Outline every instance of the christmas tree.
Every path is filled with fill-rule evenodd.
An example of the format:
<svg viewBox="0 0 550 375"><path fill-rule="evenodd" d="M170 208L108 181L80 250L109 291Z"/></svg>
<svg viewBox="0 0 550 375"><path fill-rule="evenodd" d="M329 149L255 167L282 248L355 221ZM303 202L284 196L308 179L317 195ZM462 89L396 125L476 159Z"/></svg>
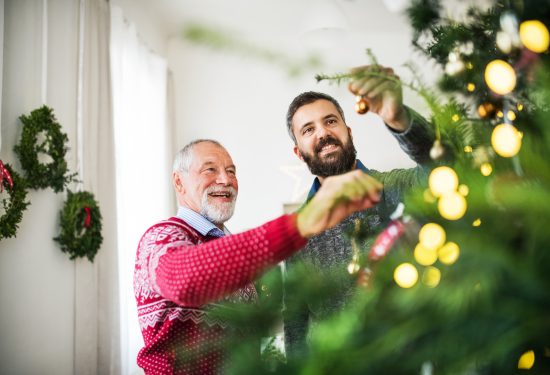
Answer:
<svg viewBox="0 0 550 375"><path fill-rule="evenodd" d="M420 79L406 84L426 99L437 136L431 155L435 162L426 185L411 190L405 198L405 216L397 221L403 233L387 241L388 231L381 233L379 239L392 249L389 254L374 264L371 249L359 248L357 261L360 272L352 267L349 277L358 279L358 292L350 304L311 329L309 352L302 357L285 360L276 353L263 359L256 356L258 339L270 335L272 327L280 320L281 280L272 271L261 283L262 303L225 317L246 330L232 344L231 371L235 373L361 374L469 374L550 373L550 154L550 67L549 48L550 1L496 1L490 7L470 9L463 20L449 19L442 4L436 0L414 0L407 11L414 32L413 45L429 58L441 65L443 73L436 90L425 87ZM298 288L310 300L331 298L330 281L298 269L286 277L285 288ZM344 74L317 78L344 81L355 77ZM350 232L350 241L361 239L360 226ZM341 270L335 270L335 277L341 277Z"/></svg>

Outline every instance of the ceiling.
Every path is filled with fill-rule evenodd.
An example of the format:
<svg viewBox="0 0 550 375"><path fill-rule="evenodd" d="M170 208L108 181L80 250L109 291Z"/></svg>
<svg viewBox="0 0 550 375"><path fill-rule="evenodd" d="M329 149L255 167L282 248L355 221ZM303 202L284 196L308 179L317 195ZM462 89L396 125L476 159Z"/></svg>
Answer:
<svg viewBox="0 0 550 375"><path fill-rule="evenodd" d="M259 41L273 41L296 37L302 30L309 17L329 2L339 8L345 17L349 32L359 33L368 32L400 33L409 31L408 24L403 16L389 11L385 3L402 3L407 0L231 0L139 0L149 9L148 13L157 19L158 24L166 34L172 36L178 34L187 23L194 22L232 31L241 35L245 35Z"/></svg>

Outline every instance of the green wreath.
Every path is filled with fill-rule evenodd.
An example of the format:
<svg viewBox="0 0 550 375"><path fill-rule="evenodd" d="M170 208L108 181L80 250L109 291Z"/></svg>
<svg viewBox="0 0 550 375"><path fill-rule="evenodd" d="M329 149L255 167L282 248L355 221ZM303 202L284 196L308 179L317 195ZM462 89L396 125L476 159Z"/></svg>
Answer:
<svg viewBox="0 0 550 375"><path fill-rule="evenodd" d="M60 221L61 233L53 239L60 244L62 251L69 254L71 260L76 258L85 256L92 262L103 240L101 232L102 226L102 219L99 207L92 193L88 192L78 192L74 193L68 190L68 197L60 213Z"/></svg>
<svg viewBox="0 0 550 375"><path fill-rule="evenodd" d="M39 189L50 187L56 192L62 191L65 185L74 180L75 174L69 174L65 155L68 149L66 146L68 139L67 135L61 131L61 126L57 122L52 109L46 106L44 106L38 109L33 110L29 116L21 115L20 119L23 124L23 128L20 143L14 146L14 151L18 155L21 165L25 172L25 177L30 188ZM49 155L53 161L46 164L39 162L38 157L39 152ZM37 145L38 137L40 132L45 132L45 141Z"/></svg>
<svg viewBox="0 0 550 375"><path fill-rule="evenodd" d="M4 190L9 194L9 199L3 198L2 203L4 214L0 218L0 240L4 238L15 237L20 221L22 220L23 212L30 203L25 201L27 194L26 185L26 181L15 172L9 164L3 164L0 160L0 192Z"/></svg>

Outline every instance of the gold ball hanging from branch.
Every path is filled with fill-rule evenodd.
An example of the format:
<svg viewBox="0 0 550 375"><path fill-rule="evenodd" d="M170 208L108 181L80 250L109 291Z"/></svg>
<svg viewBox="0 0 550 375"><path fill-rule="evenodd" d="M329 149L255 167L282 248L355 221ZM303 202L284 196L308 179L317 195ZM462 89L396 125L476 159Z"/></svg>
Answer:
<svg viewBox="0 0 550 375"><path fill-rule="evenodd" d="M478 107L478 113L481 119L487 119L492 117L496 114L497 108L493 103L489 102L481 103Z"/></svg>
<svg viewBox="0 0 550 375"><path fill-rule="evenodd" d="M367 100L362 96L356 96L356 102L355 109L358 114L364 114L368 112L369 110L369 106Z"/></svg>

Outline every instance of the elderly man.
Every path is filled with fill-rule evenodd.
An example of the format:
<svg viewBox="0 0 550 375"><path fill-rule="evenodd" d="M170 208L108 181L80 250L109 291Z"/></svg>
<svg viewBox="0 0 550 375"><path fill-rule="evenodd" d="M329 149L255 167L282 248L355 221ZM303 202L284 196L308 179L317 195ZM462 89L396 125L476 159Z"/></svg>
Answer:
<svg viewBox="0 0 550 375"><path fill-rule="evenodd" d="M334 271L344 273L353 256L351 243L344 235L357 219L361 220L369 238L362 248L370 248L376 233L386 226L392 213L402 198L403 192L426 175L423 166L430 162L429 151L434 141L434 135L431 126L415 112L403 105L401 85L391 69L377 66L358 67L366 73L376 68L375 75L364 74L364 78L352 82L348 88L356 95L360 95L367 100L371 112L378 114L404 150L420 166L407 170L399 169L386 172L380 172L367 168L357 158L351 130L346 124L343 111L335 99L323 93L307 92L298 95L290 104L287 114L287 129L294 143L294 151L298 158L306 163L316 177L308 195L307 201L313 200L330 177L354 170L362 170L384 184L380 202L375 206L351 215L336 226L309 239L306 248L287 261L286 268L290 273L298 264L312 267L316 275L322 275L332 283L330 288L336 288L338 297L314 302L301 300L298 289L285 288L285 344L287 355L292 358L302 354L307 350L306 340L310 323L323 318L342 308L355 290L353 277L340 275L337 280L330 277Z"/></svg>
<svg viewBox="0 0 550 375"><path fill-rule="evenodd" d="M326 180L314 198L297 214L285 215L249 231L229 236L224 224L232 215L238 191L236 168L229 154L218 142L211 140L196 140L184 147L176 157L173 169L173 183L179 206L177 216L154 225L145 232L138 245L135 268L134 285L140 323L145 345L139 353L137 361L147 374L205 374L218 373L223 367L224 352L223 341L226 334L226 324L208 312L214 302L253 302L257 297L252 281L264 271L297 251L306 244L306 239L331 227L353 212L371 207L379 201L380 182L359 171Z"/></svg>

